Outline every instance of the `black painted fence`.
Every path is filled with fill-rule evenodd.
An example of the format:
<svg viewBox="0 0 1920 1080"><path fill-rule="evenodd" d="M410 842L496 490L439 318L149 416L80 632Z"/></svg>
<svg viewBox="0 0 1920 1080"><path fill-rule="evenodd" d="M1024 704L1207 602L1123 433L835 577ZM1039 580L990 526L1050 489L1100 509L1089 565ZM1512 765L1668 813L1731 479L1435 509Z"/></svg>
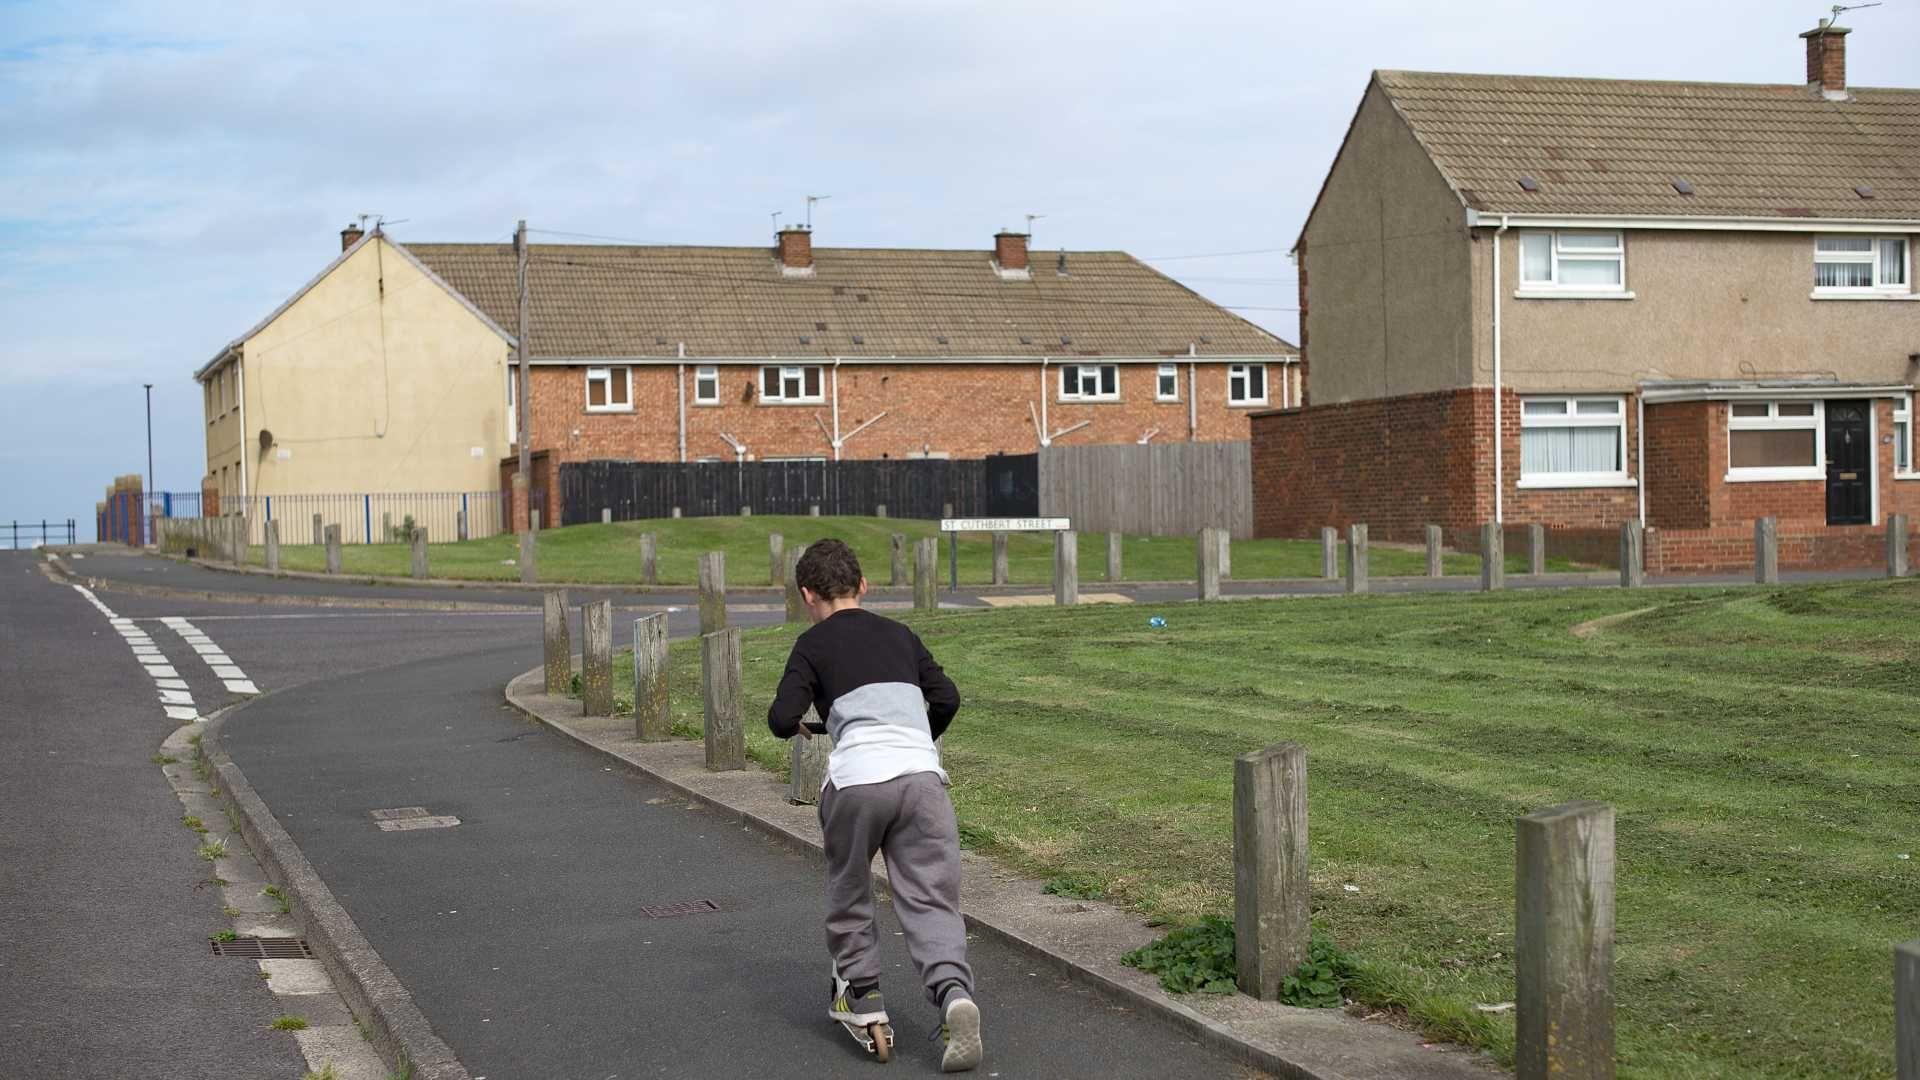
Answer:
<svg viewBox="0 0 1920 1080"><path fill-rule="evenodd" d="M604 508L618 521L670 517L675 507L688 517L737 515L746 506L757 514L807 515L815 505L823 515L873 515L883 504L891 517L937 519L949 505L956 516L1023 516L1037 514L1037 489L1021 481L1032 469L1030 455L973 460L899 459L844 461L767 461L724 463L664 463L602 460L560 465L563 525L599 522Z"/></svg>

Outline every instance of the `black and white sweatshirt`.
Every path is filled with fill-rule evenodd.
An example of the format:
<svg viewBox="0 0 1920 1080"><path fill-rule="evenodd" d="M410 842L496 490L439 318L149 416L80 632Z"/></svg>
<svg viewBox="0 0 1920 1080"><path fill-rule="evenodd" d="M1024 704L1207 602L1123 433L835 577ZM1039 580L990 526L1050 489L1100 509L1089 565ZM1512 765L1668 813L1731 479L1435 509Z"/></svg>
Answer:
<svg viewBox="0 0 1920 1080"><path fill-rule="evenodd" d="M916 635L904 625L863 609L851 607L837 612L803 632L796 641L768 715L769 729L782 739L795 736L810 707L820 712L835 743L828 765L827 780L837 788L879 783L913 772L934 771L946 779L934 742L944 731L959 708L959 692Z"/></svg>

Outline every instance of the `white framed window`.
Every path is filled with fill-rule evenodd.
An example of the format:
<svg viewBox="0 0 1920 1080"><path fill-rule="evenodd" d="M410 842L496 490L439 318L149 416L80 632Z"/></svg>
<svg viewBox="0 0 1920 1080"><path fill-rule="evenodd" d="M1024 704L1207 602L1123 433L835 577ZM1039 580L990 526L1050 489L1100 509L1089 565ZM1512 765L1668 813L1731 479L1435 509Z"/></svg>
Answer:
<svg viewBox="0 0 1920 1080"><path fill-rule="evenodd" d="M616 367L586 368L586 407L588 412L624 412L632 410L631 387L631 367Z"/></svg>
<svg viewBox="0 0 1920 1080"><path fill-rule="evenodd" d="M1729 403L1728 480L1784 480L1824 478L1824 407L1819 401L1734 401Z"/></svg>
<svg viewBox="0 0 1920 1080"><path fill-rule="evenodd" d="M1855 295L1885 293L1907 293L1909 289L1909 246L1905 237L1880 237L1848 234L1816 236L1815 241L1814 268L1814 295Z"/></svg>
<svg viewBox="0 0 1920 1080"><path fill-rule="evenodd" d="M720 402L717 366L704 365L696 367L694 387L694 405L716 405Z"/></svg>
<svg viewBox="0 0 1920 1080"><path fill-rule="evenodd" d="M818 403L824 400L822 389L822 368L817 365L769 366L761 368L761 399L763 403L787 404Z"/></svg>
<svg viewBox="0 0 1920 1080"><path fill-rule="evenodd" d="M1159 364L1156 373L1156 401L1167 402L1177 402L1179 398L1179 370L1177 364Z"/></svg>
<svg viewBox="0 0 1920 1080"><path fill-rule="evenodd" d="M1914 451L1913 394L1905 394L1896 398L1893 416L1894 466L1896 474L1910 474L1914 472Z"/></svg>
<svg viewBox="0 0 1920 1080"><path fill-rule="evenodd" d="M1520 259L1519 280L1521 292L1620 293L1625 292L1623 232L1614 231L1563 231L1522 231L1519 236Z"/></svg>
<svg viewBox="0 0 1920 1080"><path fill-rule="evenodd" d="M1082 364L1078 365L1069 364L1060 366L1060 401L1115 401L1119 400L1118 379L1118 365L1111 364L1095 365Z"/></svg>
<svg viewBox="0 0 1920 1080"><path fill-rule="evenodd" d="M1228 366L1228 405L1233 406L1264 405L1268 402L1267 366L1263 364L1233 364Z"/></svg>
<svg viewBox="0 0 1920 1080"><path fill-rule="evenodd" d="M508 443L514 442L517 438L518 413L517 406L517 368L511 364L506 367L506 393L505 426Z"/></svg>
<svg viewBox="0 0 1920 1080"><path fill-rule="evenodd" d="M1630 486L1626 463L1626 412L1624 396L1572 396L1568 397L1524 397L1521 402L1521 472L1520 487Z"/></svg>

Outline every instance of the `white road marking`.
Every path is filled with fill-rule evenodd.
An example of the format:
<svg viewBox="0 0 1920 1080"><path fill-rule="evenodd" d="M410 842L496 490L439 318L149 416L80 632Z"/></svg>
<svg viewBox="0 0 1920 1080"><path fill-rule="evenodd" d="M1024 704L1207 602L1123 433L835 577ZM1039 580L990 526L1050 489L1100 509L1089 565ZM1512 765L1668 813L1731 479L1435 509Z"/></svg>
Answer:
<svg viewBox="0 0 1920 1080"><path fill-rule="evenodd" d="M167 705L163 707L167 716L172 719L184 722L196 722L201 719L196 708L192 706Z"/></svg>
<svg viewBox="0 0 1920 1080"><path fill-rule="evenodd" d="M162 678L157 680L156 685L163 690L175 690L184 691L188 689L188 685L185 680L174 678Z"/></svg>
<svg viewBox="0 0 1920 1080"><path fill-rule="evenodd" d="M191 693L182 689L171 689L163 688L158 691L162 703L168 705L184 705L191 706L193 702Z"/></svg>
<svg viewBox="0 0 1920 1080"><path fill-rule="evenodd" d="M147 667L147 671L156 679L169 678L177 678L178 674L174 668L168 665L153 665Z"/></svg>
<svg viewBox="0 0 1920 1080"><path fill-rule="evenodd" d="M221 678L225 687L229 692L243 694L259 694L258 688L216 643L188 619L177 617L169 617L161 620L191 646L216 677Z"/></svg>

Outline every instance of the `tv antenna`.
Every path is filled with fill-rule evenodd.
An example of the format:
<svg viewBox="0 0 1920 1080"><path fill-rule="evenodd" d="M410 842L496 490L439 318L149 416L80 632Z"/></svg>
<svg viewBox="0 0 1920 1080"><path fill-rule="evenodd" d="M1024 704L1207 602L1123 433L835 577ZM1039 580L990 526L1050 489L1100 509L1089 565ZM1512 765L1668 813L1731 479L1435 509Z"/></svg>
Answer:
<svg viewBox="0 0 1920 1080"><path fill-rule="evenodd" d="M1026 231L1030 239L1033 232L1033 223L1037 220L1043 219L1046 215L1041 214L1028 213L1024 215L1026 224Z"/></svg>
<svg viewBox="0 0 1920 1080"><path fill-rule="evenodd" d="M1849 11L1860 10L1874 7L1883 6L1883 0L1874 0L1870 2L1848 5L1835 4L1830 9L1832 14L1830 18L1822 20L1822 29L1828 28L1836 24L1840 15Z"/></svg>
<svg viewBox="0 0 1920 1080"><path fill-rule="evenodd" d="M773 228L776 233L779 231L778 220L783 212L779 211L773 211L770 216L772 220Z"/></svg>
<svg viewBox="0 0 1920 1080"><path fill-rule="evenodd" d="M373 220L373 230L378 232L387 224L399 224L407 222L411 219L394 219L390 221L381 214L377 213L362 213L357 215L359 225L363 231L369 220Z"/></svg>
<svg viewBox="0 0 1920 1080"><path fill-rule="evenodd" d="M811 230L813 223L813 208L816 203L830 199L832 195L806 195L806 227Z"/></svg>

